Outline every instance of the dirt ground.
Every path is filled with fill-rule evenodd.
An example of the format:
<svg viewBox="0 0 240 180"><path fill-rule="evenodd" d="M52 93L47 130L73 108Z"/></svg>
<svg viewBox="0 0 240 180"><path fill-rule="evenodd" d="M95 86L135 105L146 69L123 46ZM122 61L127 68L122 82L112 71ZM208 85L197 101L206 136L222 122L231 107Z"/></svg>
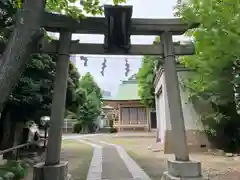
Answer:
<svg viewBox="0 0 240 180"><path fill-rule="evenodd" d="M61 159L62 160L66 160L70 163L68 163L68 168L69 172L72 176L74 180L86 180L89 167L92 157L93 151L91 146L81 143L75 140L63 140L62 146ZM32 169L30 169L29 173L25 180L32 180Z"/></svg>
<svg viewBox="0 0 240 180"><path fill-rule="evenodd" d="M167 165L167 159L172 159L175 157L172 155L167 155L162 152L153 152L149 150L149 146L155 144L155 138L151 136L143 137L132 136L128 135L123 136L109 135L105 136L98 137L103 141L109 142L114 144L118 144L124 147L129 154L153 180L159 180L159 178L166 169ZM227 157L217 156L201 153L203 154L191 154L190 156L191 160L197 160L201 161L203 174L204 176L209 177L210 180L240 180L240 157Z"/></svg>

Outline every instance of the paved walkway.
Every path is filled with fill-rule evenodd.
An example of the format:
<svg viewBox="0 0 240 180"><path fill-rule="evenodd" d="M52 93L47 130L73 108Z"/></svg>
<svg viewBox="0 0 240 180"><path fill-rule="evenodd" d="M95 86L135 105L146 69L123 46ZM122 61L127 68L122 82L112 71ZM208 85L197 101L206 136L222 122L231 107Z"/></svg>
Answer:
<svg viewBox="0 0 240 180"><path fill-rule="evenodd" d="M149 177L138 165L126 152L123 148L117 145L110 144L103 142L95 142L97 141L91 142L92 141L85 139L84 141L82 138L77 140L81 142L92 145L94 149L94 151L90 167L89 168L87 180L151 180Z"/></svg>
<svg viewBox="0 0 240 180"><path fill-rule="evenodd" d="M103 149L103 154L102 173L102 179L108 179L114 180L125 179L129 179L133 178L132 174L129 171L125 164L121 159L115 147L106 145Z"/></svg>

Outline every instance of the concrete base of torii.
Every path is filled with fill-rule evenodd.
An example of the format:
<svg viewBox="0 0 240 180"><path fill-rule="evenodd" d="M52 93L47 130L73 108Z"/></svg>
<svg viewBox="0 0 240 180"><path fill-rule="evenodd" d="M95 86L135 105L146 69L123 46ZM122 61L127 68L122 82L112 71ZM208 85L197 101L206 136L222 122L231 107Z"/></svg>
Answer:
<svg viewBox="0 0 240 180"><path fill-rule="evenodd" d="M162 180L206 180L208 179L202 176L201 163L196 161L183 161L169 160L168 163L168 171L164 172L162 178Z"/></svg>
<svg viewBox="0 0 240 180"><path fill-rule="evenodd" d="M64 180L70 180L72 179L70 174L68 174L68 162L66 161L61 161L59 164L50 166L46 166L44 163L44 162L39 163L34 166L33 180L47 180L52 179L53 176L57 176L59 178L55 178L53 179Z"/></svg>

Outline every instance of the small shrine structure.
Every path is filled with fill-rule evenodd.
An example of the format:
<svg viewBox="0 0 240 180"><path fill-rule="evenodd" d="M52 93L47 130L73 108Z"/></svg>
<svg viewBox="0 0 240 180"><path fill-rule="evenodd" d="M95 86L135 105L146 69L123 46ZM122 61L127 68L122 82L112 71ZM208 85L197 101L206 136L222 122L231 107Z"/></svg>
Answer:
<svg viewBox="0 0 240 180"><path fill-rule="evenodd" d="M149 118L148 108L145 107L141 102L141 98L139 97L138 90L138 83L136 78L136 74L133 74L129 79L122 81L118 88L118 92L117 92L116 96L111 97L103 98L103 102L104 104L112 106L118 113L118 117L114 122L114 127L118 129L118 133L120 131L127 131L125 130L136 131L138 130L143 131L148 131L150 127Z"/></svg>

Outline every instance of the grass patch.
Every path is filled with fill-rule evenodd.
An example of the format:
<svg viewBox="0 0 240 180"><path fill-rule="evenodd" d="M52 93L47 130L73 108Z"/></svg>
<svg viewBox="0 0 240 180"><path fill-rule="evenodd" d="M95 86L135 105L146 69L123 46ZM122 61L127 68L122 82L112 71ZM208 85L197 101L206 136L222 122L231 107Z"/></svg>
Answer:
<svg viewBox="0 0 240 180"><path fill-rule="evenodd" d="M157 158L153 156L145 154L137 153L133 151L129 150L127 150L127 152L137 163L149 176L152 180L157 180L161 179L162 176L164 171L168 170L167 169L166 167L167 163L165 158Z"/></svg>
<svg viewBox="0 0 240 180"><path fill-rule="evenodd" d="M62 152L61 156L62 160L66 160L69 162L68 167L69 172L73 177L74 180L86 180L88 171L91 161L93 153L93 150L91 146L80 142L75 140L63 140L62 145Z"/></svg>

